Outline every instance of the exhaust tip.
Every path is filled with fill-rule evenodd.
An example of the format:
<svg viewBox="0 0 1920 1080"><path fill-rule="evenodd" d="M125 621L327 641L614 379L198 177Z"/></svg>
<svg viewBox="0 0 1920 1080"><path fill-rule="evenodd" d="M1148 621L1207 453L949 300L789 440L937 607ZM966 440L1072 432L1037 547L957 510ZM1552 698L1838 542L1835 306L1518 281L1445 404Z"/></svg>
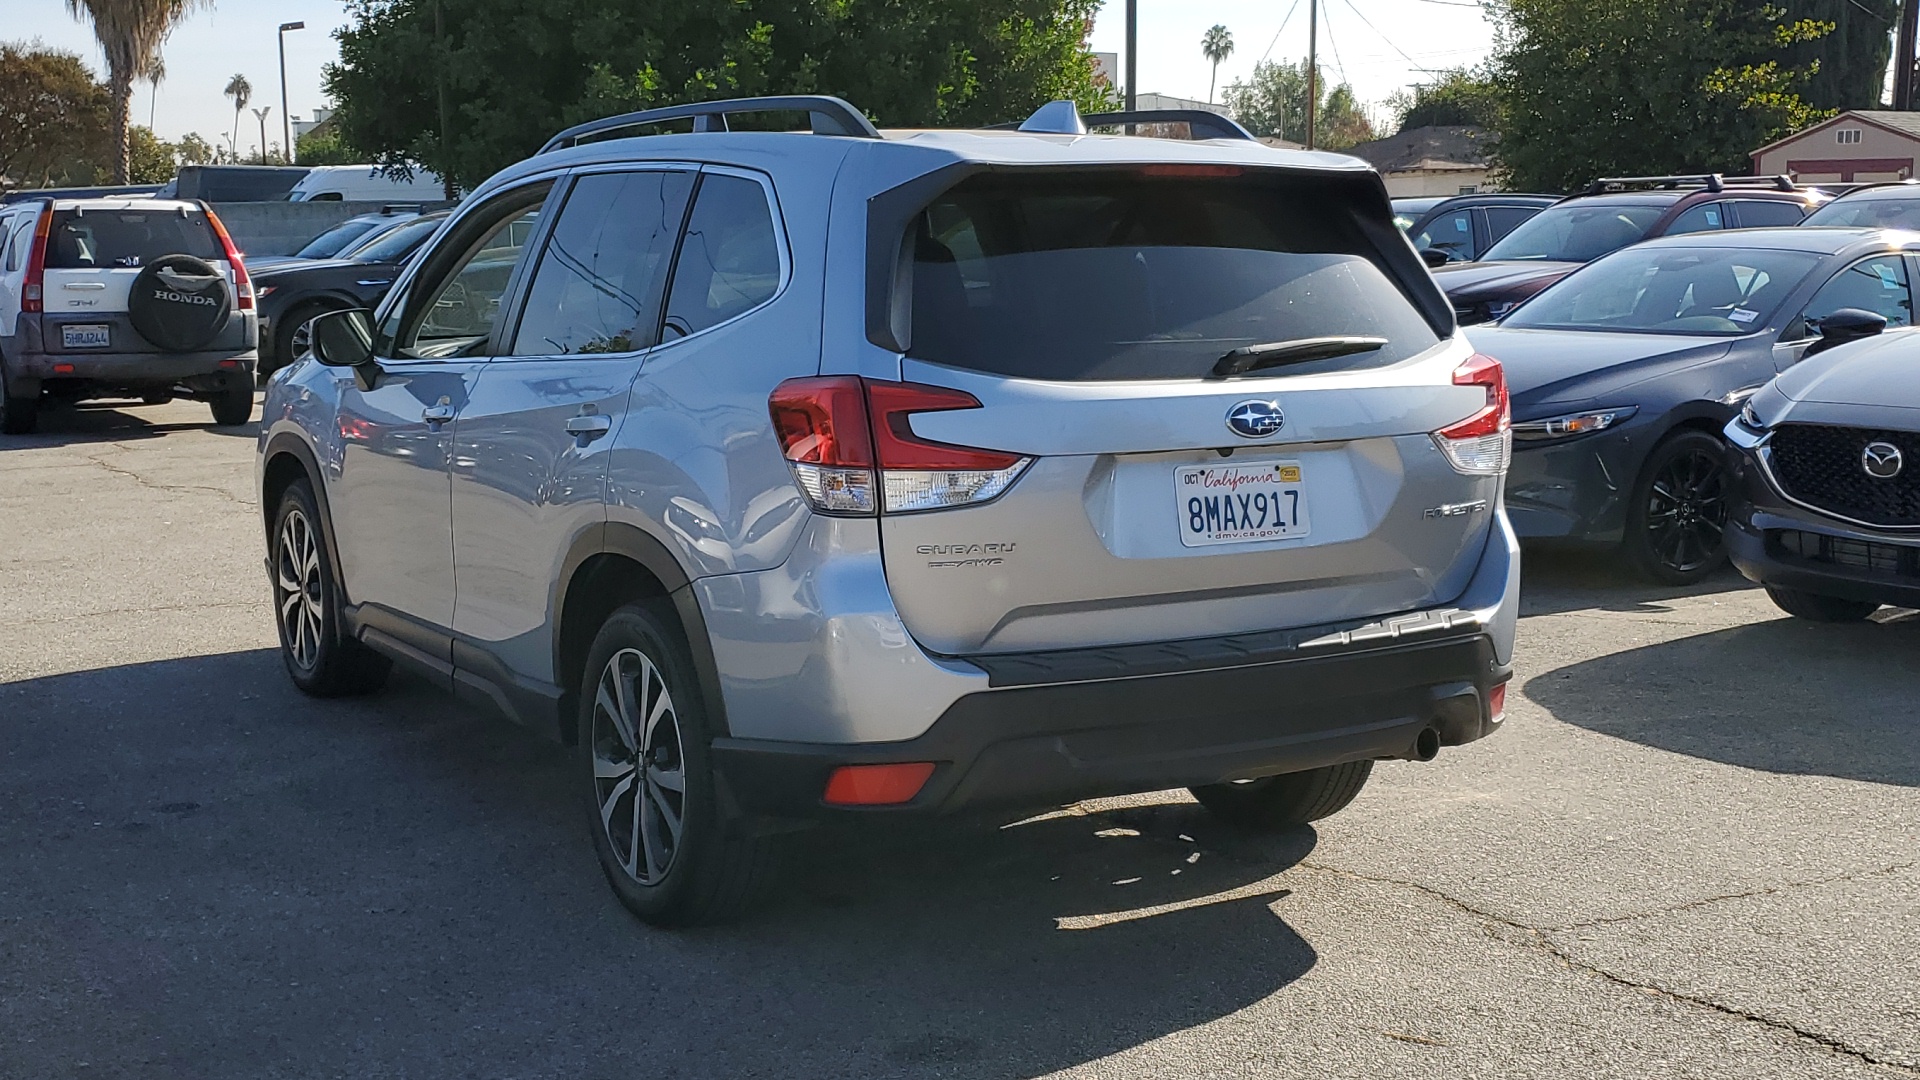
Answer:
<svg viewBox="0 0 1920 1080"><path fill-rule="evenodd" d="M1416 738L1410 756L1411 760L1422 762L1430 762L1437 758L1440 748L1440 736L1436 727L1423 728Z"/></svg>

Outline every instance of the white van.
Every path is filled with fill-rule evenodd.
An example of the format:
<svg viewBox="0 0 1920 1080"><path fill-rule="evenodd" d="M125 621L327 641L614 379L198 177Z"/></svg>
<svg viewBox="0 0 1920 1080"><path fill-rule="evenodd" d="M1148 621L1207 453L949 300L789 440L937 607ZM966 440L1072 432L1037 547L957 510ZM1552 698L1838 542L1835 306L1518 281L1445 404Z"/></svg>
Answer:
<svg viewBox="0 0 1920 1080"><path fill-rule="evenodd" d="M410 181L387 176L378 165L316 166L288 192L287 201L388 201L398 199L413 201L432 201L444 198L443 182L436 174L419 168L414 169Z"/></svg>

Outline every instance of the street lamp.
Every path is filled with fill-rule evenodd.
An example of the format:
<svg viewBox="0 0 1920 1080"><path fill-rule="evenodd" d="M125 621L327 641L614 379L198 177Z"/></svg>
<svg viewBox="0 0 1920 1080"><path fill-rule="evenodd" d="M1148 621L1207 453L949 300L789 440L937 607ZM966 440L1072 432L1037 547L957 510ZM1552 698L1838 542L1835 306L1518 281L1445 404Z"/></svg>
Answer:
<svg viewBox="0 0 1920 1080"><path fill-rule="evenodd" d="M283 127L283 160L288 164L292 164L294 148L292 138L287 98L284 35L290 31L304 30L305 26L303 20L279 24L278 31L280 82L282 101Z"/></svg>
<svg viewBox="0 0 1920 1080"><path fill-rule="evenodd" d="M271 105L261 108L255 108L251 110L259 122L260 138L260 148L261 164L268 164L266 137L265 132L265 118L271 111Z"/></svg>

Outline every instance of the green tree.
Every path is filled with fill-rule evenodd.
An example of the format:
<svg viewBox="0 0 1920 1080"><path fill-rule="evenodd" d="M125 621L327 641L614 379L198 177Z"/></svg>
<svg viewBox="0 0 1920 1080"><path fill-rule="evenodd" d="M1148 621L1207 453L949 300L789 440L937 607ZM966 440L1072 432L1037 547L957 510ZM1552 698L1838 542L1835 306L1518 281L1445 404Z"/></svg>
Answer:
<svg viewBox="0 0 1920 1080"><path fill-rule="evenodd" d="M242 114L252 100L252 86L244 74L235 73L227 82L221 93L233 103L235 118L228 146L237 148L238 130Z"/></svg>
<svg viewBox="0 0 1920 1080"><path fill-rule="evenodd" d="M176 145L180 165L195 165L214 163L218 158L218 151L195 131L182 137Z"/></svg>
<svg viewBox="0 0 1920 1080"><path fill-rule="evenodd" d="M1833 23L1834 31L1815 40L1796 42L1786 50L1784 64L1812 71L1799 95L1819 110L1876 109L1881 105L1885 78L1892 55L1892 34L1901 0L1781 0L1791 18Z"/></svg>
<svg viewBox="0 0 1920 1080"><path fill-rule="evenodd" d="M973 124L1018 119L1046 100L1069 97L1095 109L1111 99L1095 84L1085 36L1099 0L754 0L658 0L644 5L607 0L461 0L348 0L350 25L338 32L341 56L324 77L343 141L393 166L415 161L465 188L530 153L562 126L588 118L659 104L764 93L835 93L857 104L884 125Z"/></svg>
<svg viewBox="0 0 1920 1080"><path fill-rule="evenodd" d="M107 143L110 103L107 87L99 82L77 54L26 44L0 43L0 175L26 186L43 186L77 177L92 183L94 162L102 158Z"/></svg>
<svg viewBox="0 0 1920 1080"><path fill-rule="evenodd" d="M137 184L163 183L173 178L179 167L178 148L173 144L160 139L148 127L136 125L129 129L129 182Z"/></svg>
<svg viewBox="0 0 1920 1080"><path fill-rule="evenodd" d="M365 157L359 154L341 140L337 127L330 123L296 138L296 160L303 165L332 165L355 164L364 161Z"/></svg>
<svg viewBox="0 0 1920 1080"><path fill-rule="evenodd" d="M1503 24L1493 64L1507 107L1494 157L1511 185L1522 190L1566 190L1603 175L1640 175L1706 171L1747 173L1750 150L1827 116L1798 96L1812 72L1787 63L1788 47L1820 39L1832 24L1788 20L1782 8L1741 0L1489 0Z"/></svg>
<svg viewBox="0 0 1920 1080"><path fill-rule="evenodd" d="M1233 53L1235 45L1231 33L1224 24L1215 24L1204 34L1201 45L1203 55L1211 62L1211 70L1208 100L1211 104L1214 100L1218 66Z"/></svg>
<svg viewBox="0 0 1920 1080"><path fill-rule="evenodd" d="M1224 102L1234 117L1257 137L1274 137L1305 144L1307 132L1308 74L1305 63L1266 61L1257 63L1249 79L1233 81L1224 91ZM1348 83L1330 85L1323 69L1315 80L1323 95L1316 113L1316 149L1341 150L1374 137L1370 122Z"/></svg>
<svg viewBox="0 0 1920 1080"><path fill-rule="evenodd" d="M137 78L158 81L165 71L159 50L168 35L198 7L211 5L211 0L65 0L71 14L90 21L107 62L110 103L110 139L115 151L112 170L115 183L129 183L129 113L133 83Z"/></svg>
<svg viewBox="0 0 1920 1080"><path fill-rule="evenodd" d="M1391 95L1386 103L1398 116L1398 131L1429 126L1476 126L1495 131L1501 128L1503 103L1499 85L1490 73L1462 68L1444 72L1433 82L1419 84Z"/></svg>

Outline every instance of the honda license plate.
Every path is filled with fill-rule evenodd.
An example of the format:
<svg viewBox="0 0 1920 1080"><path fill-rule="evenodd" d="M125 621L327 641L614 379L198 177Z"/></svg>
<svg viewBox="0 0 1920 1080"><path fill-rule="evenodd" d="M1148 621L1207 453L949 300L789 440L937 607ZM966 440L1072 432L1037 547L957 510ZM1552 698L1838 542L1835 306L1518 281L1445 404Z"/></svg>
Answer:
<svg viewBox="0 0 1920 1080"><path fill-rule="evenodd" d="M79 324L62 326L62 342L64 347L70 349L97 348L105 348L110 346L110 326L101 324Z"/></svg>
<svg viewBox="0 0 1920 1080"><path fill-rule="evenodd" d="M1289 460L1180 467L1176 471L1176 509L1182 544L1193 547L1278 540L1307 536L1310 529L1303 473L1299 464Z"/></svg>

